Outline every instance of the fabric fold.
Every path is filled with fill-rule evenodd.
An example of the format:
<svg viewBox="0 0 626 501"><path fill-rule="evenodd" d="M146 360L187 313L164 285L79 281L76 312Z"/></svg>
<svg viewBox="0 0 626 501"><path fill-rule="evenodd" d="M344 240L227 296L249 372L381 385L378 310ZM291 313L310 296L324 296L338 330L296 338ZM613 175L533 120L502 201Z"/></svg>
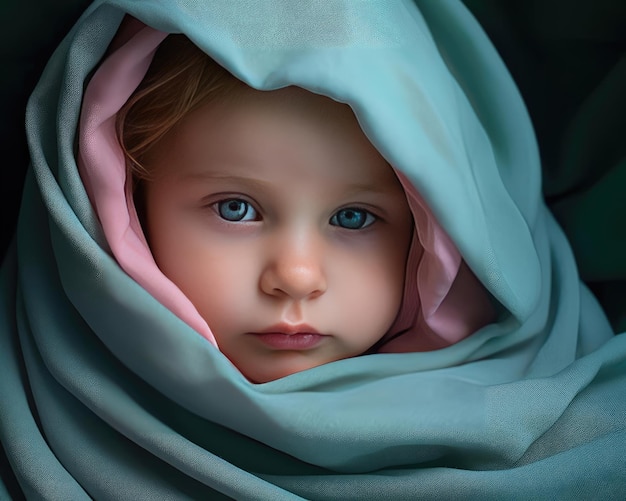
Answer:
<svg viewBox="0 0 626 501"><path fill-rule="evenodd" d="M26 119L32 163L24 193L15 248L3 263L0 275L0 442L23 495L35 499L330 499L585 498L621 499L626 491L623 462L626 445L626 336L613 333L603 312L579 277L569 243L541 199L539 159L531 124L513 82L488 39L463 5L456 0L355 3L351 0L146 1L96 0L57 50L30 101ZM420 232L414 233L415 259L408 264L405 303L397 327L423 333L423 338L396 337L381 352L340 360L263 384L250 383L216 347L207 323L155 266L138 223L111 119L142 77L157 44L169 33L182 33L244 83L263 91L294 85L350 105L369 140L398 173ZM130 79L98 80L123 51L135 51L137 65L123 71ZM149 27L124 33L117 31L128 16ZM484 305L493 306L497 316L485 324ZM120 100L100 108L110 93Z"/></svg>

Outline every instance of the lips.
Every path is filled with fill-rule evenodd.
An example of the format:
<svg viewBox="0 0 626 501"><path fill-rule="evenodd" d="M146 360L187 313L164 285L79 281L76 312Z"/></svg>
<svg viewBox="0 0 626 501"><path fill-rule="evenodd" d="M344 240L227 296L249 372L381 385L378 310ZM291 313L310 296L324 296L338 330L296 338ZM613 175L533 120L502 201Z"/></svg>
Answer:
<svg viewBox="0 0 626 501"><path fill-rule="evenodd" d="M305 324L292 325L286 324L277 324L257 333L250 333L256 338L264 344L272 348L279 350L307 350L316 347L326 336L317 332L317 330L310 326Z"/></svg>

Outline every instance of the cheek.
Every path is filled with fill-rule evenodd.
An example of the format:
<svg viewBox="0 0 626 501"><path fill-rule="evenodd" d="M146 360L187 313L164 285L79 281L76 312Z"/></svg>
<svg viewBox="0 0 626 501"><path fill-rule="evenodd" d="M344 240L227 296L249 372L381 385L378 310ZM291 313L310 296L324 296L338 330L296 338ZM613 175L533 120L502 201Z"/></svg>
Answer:
<svg viewBox="0 0 626 501"><path fill-rule="evenodd" d="M386 319L385 331L389 328L396 317L402 302L406 277L406 265L411 238L411 232L404 232L400 235L396 234L384 240L385 244L377 256L376 263L372 263L370 269L374 270L369 277L370 282L369 287L378 289L379 293L377 297L380 302L378 310Z"/></svg>
<svg viewBox="0 0 626 501"><path fill-rule="evenodd" d="M254 285L249 282L253 274L251 259L244 258L229 248L215 243L211 244L210 239L199 239L194 235L187 235L183 232L178 232L178 240L168 239L166 245L155 245L155 258L162 272L179 287L209 323L214 315L228 310L245 299L245 291Z"/></svg>
<svg viewBox="0 0 626 501"><path fill-rule="evenodd" d="M246 297L251 286L247 271L240 266L233 266L229 263L221 263L216 266L204 265L193 274L189 274L183 269L184 278L178 277L174 281L195 306L200 314L206 321L217 337L223 330L228 330L231 323L239 318L242 305L248 303Z"/></svg>
<svg viewBox="0 0 626 501"><path fill-rule="evenodd" d="M356 324L364 332L372 332L375 340L386 332L396 317L402 300L404 285L406 251L388 246L384 247L370 254L350 258L341 261L342 265L334 269L336 276L334 283L340 287L339 295L342 312L349 321Z"/></svg>
<svg viewBox="0 0 626 501"><path fill-rule="evenodd" d="M163 255L158 263L164 273L185 295L195 307L200 315L208 324L220 345L227 341L223 337L234 331L240 330L238 325L241 321L242 310L252 312L255 299L251 297L256 289L256 284L252 280L255 275L249 259L241 259L238 255L227 250L220 252L220 248L200 246L185 246L183 242L179 242L183 248L179 245L170 248L168 255ZM180 251L175 251L178 246Z"/></svg>
<svg viewBox="0 0 626 501"><path fill-rule="evenodd" d="M244 300L245 289L251 289L250 279L253 275L253 261L234 248L212 233L195 218L176 211L174 207L169 207L166 201L162 199L163 203L155 204L147 204L146 219L148 239L152 253L159 268L190 300L196 307L201 315L211 324L213 318L228 315L233 306Z"/></svg>

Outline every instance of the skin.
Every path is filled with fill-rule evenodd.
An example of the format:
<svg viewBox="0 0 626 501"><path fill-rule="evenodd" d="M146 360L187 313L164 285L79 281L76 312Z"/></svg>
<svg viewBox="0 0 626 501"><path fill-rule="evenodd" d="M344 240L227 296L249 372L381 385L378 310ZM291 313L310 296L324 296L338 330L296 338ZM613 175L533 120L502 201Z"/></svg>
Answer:
<svg viewBox="0 0 626 501"><path fill-rule="evenodd" d="M268 92L248 90L231 99L208 103L188 115L153 149L147 165L157 175L145 185L145 225L149 244L160 269L186 294L210 326L222 351L251 382L263 383L336 360L363 354L388 331L398 312L402 298L406 261L413 223L403 190L391 167L365 137L348 106L294 87Z"/></svg>

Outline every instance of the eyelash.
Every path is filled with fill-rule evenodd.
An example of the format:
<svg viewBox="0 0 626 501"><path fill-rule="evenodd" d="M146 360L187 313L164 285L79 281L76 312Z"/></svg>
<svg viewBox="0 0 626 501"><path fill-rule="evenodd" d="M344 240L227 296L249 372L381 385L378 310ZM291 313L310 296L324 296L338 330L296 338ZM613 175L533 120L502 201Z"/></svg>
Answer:
<svg viewBox="0 0 626 501"><path fill-rule="evenodd" d="M257 210L247 201L240 198L230 198L218 201L211 205L219 216L226 221L236 223L243 222L256 221L260 220ZM368 227L378 220L378 217L373 214L368 210L356 207L347 207L338 210L330 217L329 224L352 231L361 230ZM226 214L225 210L237 211L238 208L241 215L237 214L233 217ZM345 217L348 217L348 222L355 219L356 223L353 226L347 225Z"/></svg>

